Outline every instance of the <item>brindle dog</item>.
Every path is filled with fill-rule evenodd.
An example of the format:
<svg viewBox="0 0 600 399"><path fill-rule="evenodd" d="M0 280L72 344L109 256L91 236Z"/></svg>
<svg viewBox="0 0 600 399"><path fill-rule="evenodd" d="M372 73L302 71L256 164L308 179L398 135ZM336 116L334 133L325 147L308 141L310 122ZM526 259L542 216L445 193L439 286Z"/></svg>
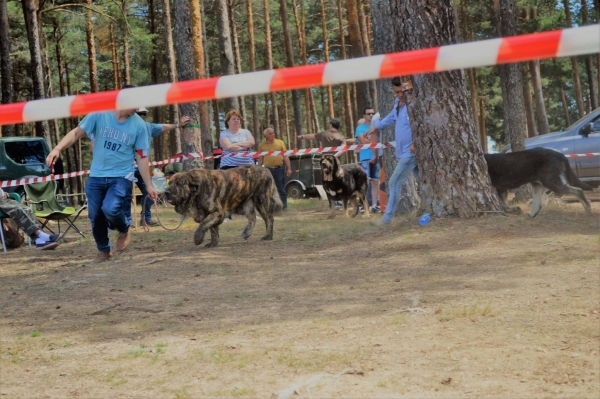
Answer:
<svg viewBox="0 0 600 399"><path fill-rule="evenodd" d="M262 240L273 240L274 213L282 209L282 204L271 174L266 168L255 166L245 166L226 170L216 170L196 169L175 174L171 179L168 188L165 192L168 202L174 206L176 212L182 215L191 214L199 225L194 236L195 245L201 245L206 231L210 230L212 240L205 247L214 247L218 246L219 234L218 229L220 224L233 213L245 215L249 221L242 234L243 239L248 239L251 235L256 222L256 212L257 210L265 222L267 235Z"/></svg>
<svg viewBox="0 0 600 399"><path fill-rule="evenodd" d="M329 220L335 218L335 201L340 200L343 202L344 212L343 218L349 218L348 207L349 200L353 207L353 212L350 216L355 217L358 212L357 198L361 201L365 211L363 217L370 218L369 206L367 200L368 182L367 175L358 164L341 165L338 159L332 155L323 155L321 162L321 166L323 182L323 187L327 195L329 201L330 211Z"/></svg>

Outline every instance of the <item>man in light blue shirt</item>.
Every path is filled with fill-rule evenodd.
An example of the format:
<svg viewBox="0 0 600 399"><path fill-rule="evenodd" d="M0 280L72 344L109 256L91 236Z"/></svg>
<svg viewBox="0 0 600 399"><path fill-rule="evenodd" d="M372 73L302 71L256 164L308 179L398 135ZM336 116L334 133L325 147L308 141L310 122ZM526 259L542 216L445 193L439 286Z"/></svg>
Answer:
<svg viewBox="0 0 600 399"><path fill-rule="evenodd" d="M135 109L114 111L88 114L75 129L71 130L50 153L45 161L50 167L60 155L61 151L67 148L86 135L93 137L94 143L92 164L90 170L90 176L87 180L85 190L88 203L88 216L92 224L92 231L99 253L96 258L97 262L111 259L113 255L112 247L108 236L108 228L119 232L115 251L123 251L130 243L130 225L125 216L123 201L131 187L134 171L134 160L137 161L141 175L148 188L148 196L154 200L158 195L151 184L147 155L148 155L149 142L144 121L135 113Z"/></svg>
<svg viewBox="0 0 600 399"><path fill-rule="evenodd" d="M161 133L173 130L177 128L186 126L191 119L187 116L183 116L177 124L158 124L147 122L145 121L148 111L144 106L135 111L145 122L149 143L149 150L152 143L152 138L159 137ZM136 179L136 184L142 193L141 200L142 208L140 218L140 223L144 223L148 226L157 226L158 222L152 221L151 209L154 201L146 200L148 193L144 182L137 166L135 169L134 176ZM130 193L125 199L124 207L126 217L129 223L132 223L131 208L131 202L133 198L133 187L131 187Z"/></svg>
<svg viewBox="0 0 600 399"><path fill-rule="evenodd" d="M380 156L379 149L359 149L359 163L367 175L369 183L369 190L368 198L371 205L371 213L381 213L377 206L379 191L380 169ZM371 127L371 123L375 113L373 107L366 107L363 112L363 117L364 123L357 125L355 132L355 136L359 144L369 144L372 142L378 143L378 138L376 133L371 133L371 140L367 139L364 135Z"/></svg>
<svg viewBox="0 0 600 399"><path fill-rule="evenodd" d="M372 127L364 135L368 137L377 131L393 125L395 126L395 134L396 148L395 153L398 163L388 183L389 191L389 196L387 202L386 210L382 219L372 221L376 225L389 224L392 220L396 212L400 199L401 188L408 176L413 172L418 179L418 170L414 155L415 149L413 145L412 132L405 102L405 91L412 90L412 86L409 82L403 83L398 76L392 79L392 87L396 95L393 109L384 119L374 122Z"/></svg>

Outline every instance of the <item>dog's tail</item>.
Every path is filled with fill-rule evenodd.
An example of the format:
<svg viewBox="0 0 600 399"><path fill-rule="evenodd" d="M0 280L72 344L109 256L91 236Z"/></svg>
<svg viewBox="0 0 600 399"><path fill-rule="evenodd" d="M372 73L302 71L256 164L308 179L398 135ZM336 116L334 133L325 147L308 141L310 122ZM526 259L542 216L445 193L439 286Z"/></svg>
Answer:
<svg viewBox="0 0 600 399"><path fill-rule="evenodd" d="M271 199L273 206L273 210L274 214L280 214L283 209L283 204L277 189L274 183L273 184L271 190Z"/></svg>
<svg viewBox="0 0 600 399"><path fill-rule="evenodd" d="M583 190L589 191L593 191L593 188L587 184L581 181L573 171L566 157L564 155L562 158L563 163L565 166L568 182L569 180L569 185L580 188Z"/></svg>

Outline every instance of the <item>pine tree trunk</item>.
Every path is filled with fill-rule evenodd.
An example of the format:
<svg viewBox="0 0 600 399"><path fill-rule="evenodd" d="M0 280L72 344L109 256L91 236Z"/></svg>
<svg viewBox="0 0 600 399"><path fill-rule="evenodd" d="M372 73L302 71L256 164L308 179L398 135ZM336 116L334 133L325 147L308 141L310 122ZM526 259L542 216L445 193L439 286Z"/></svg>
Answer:
<svg viewBox="0 0 600 399"><path fill-rule="evenodd" d="M324 62L330 62L329 43L329 35L327 27L326 18L326 11L325 7L324 0L320 0L321 12L322 31L323 35L323 40ZM331 86L327 86L328 107L329 113L329 117L332 118L335 116L334 106L333 91Z"/></svg>
<svg viewBox="0 0 600 399"><path fill-rule="evenodd" d="M248 24L248 34L250 49L249 47L250 55L249 53L250 63L250 69L252 72L256 71L256 52L254 34L254 26L253 17L252 0L246 0L246 5ZM258 99L257 95L253 95L252 98L253 132L258 135L259 129L259 116Z"/></svg>
<svg viewBox="0 0 600 399"><path fill-rule="evenodd" d="M355 105L352 104L351 93L351 84L344 84L344 110L347 112L345 125L353 134L354 130L353 109L357 109ZM343 25L343 20L342 7L341 0L337 0L337 9L338 25L340 36L340 50L342 59L347 59L345 39Z"/></svg>
<svg viewBox="0 0 600 399"><path fill-rule="evenodd" d="M192 28L192 18L189 0L175 0L173 6L177 11L175 17L175 49L177 53L177 62L179 81L185 81L197 79L195 68L194 49L194 44ZM182 115L190 116L190 128L183 129L182 138L182 153L202 152L201 132L199 127L199 107L198 102L180 103L179 105ZM203 162L202 158L192 158L184 162L184 170L190 170L196 168L203 168Z"/></svg>
<svg viewBox="0 0 600 399"><path fill-rule="evenodd" d="M575 95L579 116L579 118L583 117L585 113L583 102L583 97L581 87L577 57L571 57L572 68L573 76L573 80L575 91ZM570 8L570 4L569 0L563 0L563 5L565 10L566 22L568 28L572 28L572 20Z"/></svg>
<svg viewBox="0 0 600 399"><path fill-rule="evenodd" d="M171 19L170 0L162 0L163 12L163 20L165 35L167 62L167 75L169 82L178 82L177 71L175 60L175 54L172 31ZM180 129L175 129L171 135L170 139L171 149L171 156L182 152L181 138ZM169 111L170 123L176 123L179 119L179 108L175 105L169 105Z"/></svg>
<svg viewBox="0 0 600 399"><path fill-rule="evenodd" d="M155 24L155 11L154 0L148 0L148 28L149 32L152 36L152 47L150 71L151 81L153 85L159 84L159 75L157 55L157 38ZM166 158L165 151L163 151L163 147L162 134L160 136L152 138L154 154L154 160L161 160ZM156 107L152 108L153 122L157 124L160 119L160 107Z"/></svg>
<svg viewBox="0 0 600 399"><path fill-rule="evenodd" d="M195 70L197 78L202 79L207 77L205 57L204 38L203 26L204 24L200 1L191 0L190 5L192 20L193 42L194 50ZM210 126L210 117L208 103L207 101L202 101L198 103L199 111L200 133L202 153L207 156L211 156L213 152L213 145L212 132ZM214 169L214 161L210 159L204 161L203 167L209 169Z"/></svg>
<svg viewBox="0 0 600 399"><path fill-rule="evenodd" d="M348 23L348 27L351 58L357 58L366 56L365 45L363 41L363 36L361 33L358 9L360 5L360 0L346 0L346 15ZM368 81L360 81L355 83L356 91L357 107L355 109L358 114L362 114L362 110L372 105L372 101L370 89Z"/></svg>
<svg viewBox="0 0 600 399"><path fill-rule="evenodd" d="M597 93L595 87L594 71L593 64L593 56L590 55L585 57L586 68L591 106L591 109L596 109L598 106L598 100ZM583 25L589 25L588 14L588 8L586 0L581 0L581 9L582 19Z"/></svg>
<svg viewBox="0 0 600 399"><path fill-rule="evenodd" d="M284 104L284 113L285 125L285 129L287 140L287 149L291 149L295 147L295 139L293 143L290 140L289 115L289 110L287 96L287 92L283 92Z"/></svg>
<svg viewBox="0 0 600 399"><path fill-rule="evenodd" d="M35 0L24 0L22 3L29 46L31 60L30 64L33 87L33 93L34 99L42 99L46 98L44 84L41 41L39 34L39 22L37 18L37 10ZM36 136L44 138L50 147L52 143L49 126L47 121L41 121L35 123Z"/></svg>
<svg viewBox="0 0 600 399"><path fill-rule="evenodd" d="M432 74L412 75L414 93L408 96L408 111L416 150L415 154L420 173L422 207L439 217L449 215L464 217L475 217L482 211L500 211L500 205L491 184L469 106L465 83L459 70ZM456 42L456 35L452 0L393 0L389 18L397 23L396 41L402 51L448 45ZM373 25L377 27L378 23L374 18Z"/></svg>
<svg viewBox="0 0 600 399"><path fill-rule="evenodd" d="M233 0L228 0L228 12L230 20L230 25L232 34L233 48L236 63L237 73L242 73L241 59L239 43L237 29L237 25L235 21L235 12L233 4ZM245 99L242 95L238 99L240 106L240 111L242 118L242 127L248 129L248 117L245 104Z"/></svg>
<svg viewBox="0 0 600 399"><path fill-rule="evenodd" d="M292 0L292 6L295 23L295 27L298 40L298 46L300 51L302 66L307 64L307 57L304 28L304 1L301 1L301 16L298 15L297 4L296 0ZM305 87L304 92L304 100L306 115L311 115L311 106L310 89ZM313 134L312 123L312 118L308 117L306 120L307 134Z"/></svg>
<svg viewBox="0 0 600 399"><path fill-rule="evenodd" d="M373 54L382 54L400 51L402 48L397 42L396 25L393 20L398 16L392 16L389 1L385 0L371 0L371 14L373 21ZM416 181L412 175L405 182L401 190L401 200L398 207L397 214L411 213L419 209L421 202L418 191ZM382 118L392 110L394 102L394 93L391 87L390 79L381 79L376 81L378 89L378 102L375 106L377 111L381 114ZM383 166L385 171L386 181L380 183L385 183L385 190L389 198L389 187L387 183L397 165L398 161L395 156L395 148L384 148L383 153ZM381 132L379 141L383 143L395 140L394 133L394 126L385 129Z"/></svg>
<svg viewBox="0 0 600 399"><path fill-rule="evenodd" d="M112 72L113 78L113 89L117 90L121 88L119 77L119 69L120 69L116 43L113 23L111 22L109 25L109 32L111 43L110 42L112 59L113 74Z"/></svg>
<svg viewBox="0 0 600 399"><path fill-rule="evenodd" d="M221 71L223 75L235 75L235 66L231 37L231 32L229 26L229 16L227 4L227 0L216 0L214 4L217 18L218 38L220 53ZM237 97L233 97L224 99L226 112L233 109L240 111L240 105ZM180 59L178 63L182 63Z"/></svg>
<svg viewBox="0 0 600 399"><path fill-rule="evenodd" d="M97 69L96 60L96 55L95 38L94 34L92 12L90 9L86 9L86 39L88 54L89 79L90 87L90 92L94 93L98 91ZM86 2L89 7L93 7L92 0L86 0Z"/></svg>
<svg viewBox="0 0 600 399"><path fill-rule="evenodd" d="M286 57L286 63L288 67L294 67L294 55L291 37L289 28L287 6L286 0L280 0L280 13L284 37ZM294 121L297 135L301 135L303 134L301 102L300 94L299 90L292 90L292 99L294 114ZM276 108L275 104L272 105Z"/></svg>
<svg viewBox="0 0 600 399"><path fill-rule="evenodd" d="M524 67L523 72L523 94L527 120L527 127L528 137L532 137L538 135L535 119L535 114L533 108L533 103L531 91L531 77L527 68L528 67Z"/></svg>
<svg viewBox="0 0 600 399"><path fill-rule="evenodd" d="M266 45L267 53L265 69L269 70L273 69L272 40L270 17L270 9L268 0L264 0L263 4L264 6L265 28ZM270 98L272 115L273 119L272 124L270 123L271 119L271 114L267 112L267 121L265 128L273 126L276 136L279 137L277 125L279 125L279 117L277 107L277 99L275 93L270 93L267 97ZM257 150L260 140L255 140ZM268 103L268 99L266 98L264 103Z"/></svg>
<svg viewBox="0 0 600 399"><path fill-rule="evenodd" d="M544 99L542 83L540 69L540 64L539 60L529 61L529 69L531 73L535 97L536 107L536 120L539 134L546 134L550 132Z"/></svg>
<svg viewBox="0 0 600 399"><path fill-rule="evenodd" d="M520 65L515 63L499 65L503 101L504 131L510 143L512 152L525 150L525 132L527 125L523 95L523 83ZM496 15L500 20L500 30L499 34L504 37L517 35L516 0L505 0L500 2ZM525 185L515 190L515 202L521 203L527 201L531 196L531 191L529 185Z"/></svg>
<svg viewBox="0 0 600 399"><path fill-rule="evenodd" d="M1 98L1 104L9 104L13 102L12 67L10 60L11 47L10 44L10 32L8 20L7 0L0 0L0 66ZM0 133L0 137L11 137L15 135L15 129L14 125L2 125Z"/></svg>

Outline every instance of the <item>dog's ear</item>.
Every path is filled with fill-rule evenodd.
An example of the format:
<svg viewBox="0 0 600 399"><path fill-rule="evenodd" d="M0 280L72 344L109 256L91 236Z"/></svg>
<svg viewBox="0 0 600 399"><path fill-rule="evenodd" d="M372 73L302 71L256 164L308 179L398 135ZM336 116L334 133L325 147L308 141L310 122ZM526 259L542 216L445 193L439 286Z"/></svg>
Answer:
<svg viewBox="0 0 600 399"><path fill-rule="evenodd" d="M331 156L334 166L334 167L336 171L335 173L338 179L343 179L344 175L344 170L338 159L334 155L332 158Z"/></svg>

